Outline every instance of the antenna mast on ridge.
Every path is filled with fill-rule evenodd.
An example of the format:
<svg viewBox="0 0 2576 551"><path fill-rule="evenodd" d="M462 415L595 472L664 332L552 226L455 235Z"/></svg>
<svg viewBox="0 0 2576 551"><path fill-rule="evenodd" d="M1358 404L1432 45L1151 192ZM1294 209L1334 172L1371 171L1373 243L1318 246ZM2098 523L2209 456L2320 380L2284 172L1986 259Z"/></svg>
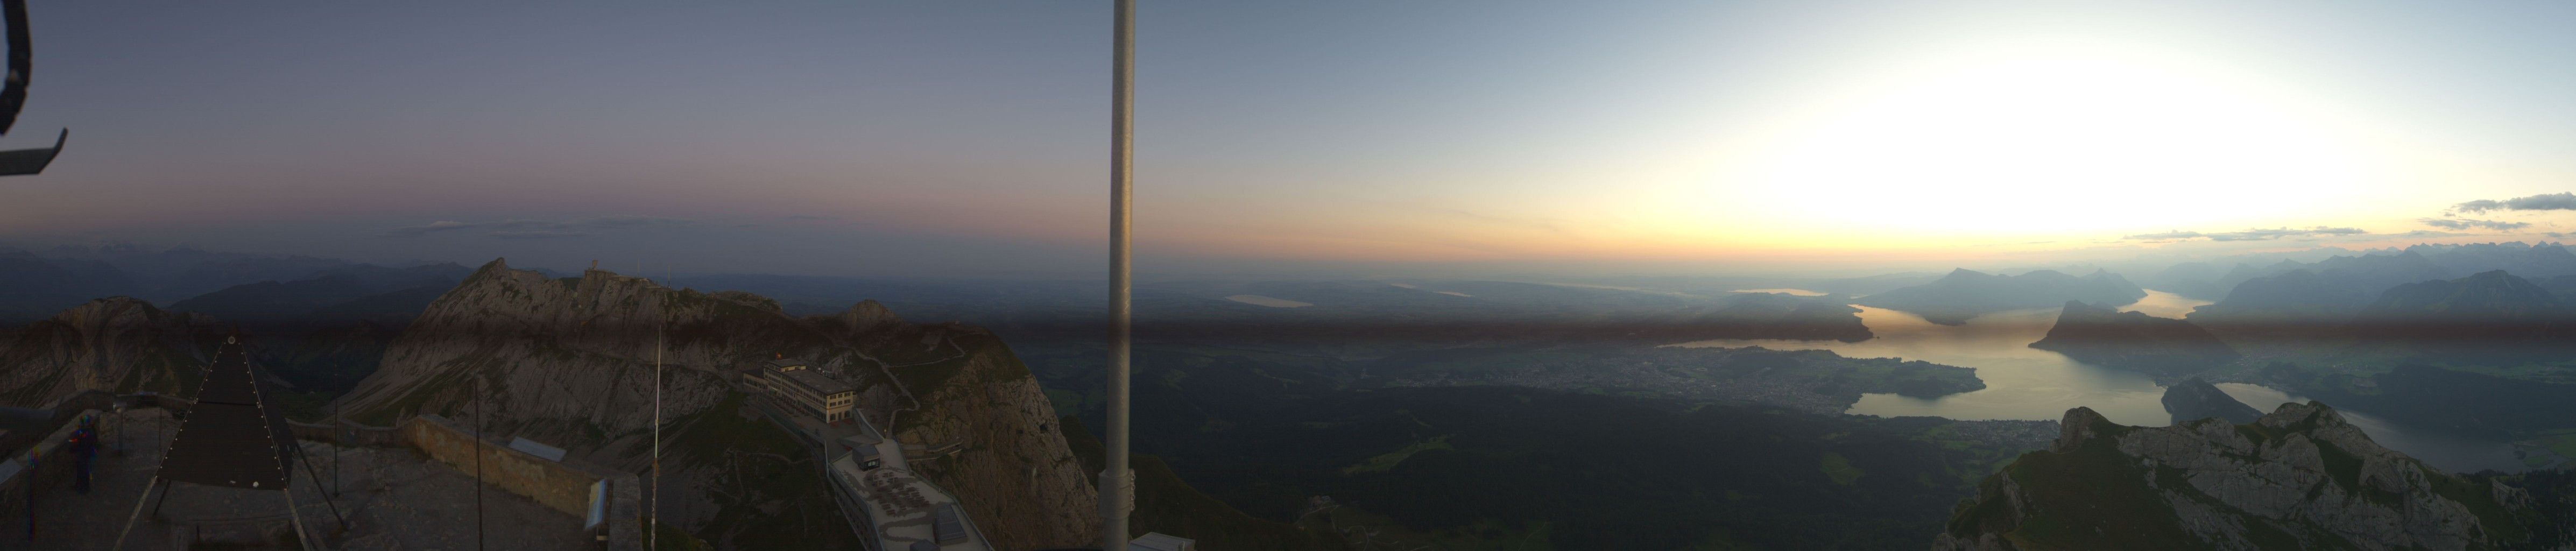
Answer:
<svg viewBox="0 0 2576 551"><path fill-rule="evenodd" d="M662 385L664 340L667 329L658 323L655 357L654 388L653 452L652 461L653 499L648 512L649 519L646 549L658 549L658 514L659 492L660 458L662 451Z"/></svg>
<svg viewBox="0 0 2576 551"><path fill-rule="evenodd" d="M1111 218L1110 325L1108 360L1107 440L1105 444L1106 468L1099 477L1104 551L1125 551L1128 547L1128 517L1133 508L1134 478L1129 466L1130 426L1131 263L1133 106L1133 66L1134 0L1115 1L1111 180L1112 202Z"/></svg>

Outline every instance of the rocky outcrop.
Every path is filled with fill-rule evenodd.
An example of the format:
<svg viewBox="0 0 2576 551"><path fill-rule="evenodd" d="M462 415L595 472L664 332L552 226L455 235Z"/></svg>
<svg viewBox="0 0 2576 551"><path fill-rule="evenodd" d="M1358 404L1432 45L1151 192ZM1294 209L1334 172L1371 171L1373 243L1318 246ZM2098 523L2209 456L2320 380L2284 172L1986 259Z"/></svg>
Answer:
<svg viewBox="0 0 2576 551"><path fill-rule="evenodd" d="M2173 374L2197 372L2237 359L2239 354L2207 331L2184 320L2152 317L2140 312L2120 312L2113 308L2070 301L2064 304L2060 318L2043 339L2029 344L2031 348L2054 351L2086 363L2157 374Z"/></svg>
<svg viewBox="0 0 2576 551"><path fill-rule="evenodd" d="M950 338L961 354L955 365L932 365L928 368L951 371L940 384L910 390L921 401L918 409L895 412L895 435L900 441L932 448L954 445L958 450L948 458L916 463L917 469L939 484L959 494L984 497L965 501L967 511L1001 549L1030 549L1095 541L1098 527L1097 498L1090 476L1070 449L1060 426L1055 426L1052 405L1030 373L998 339L980 331L962 331ZM916 377L907 368L896 368L899 378L910 380Z"/></svg>
<svg viewBox="0 0 2576 551"><path fill-rule="evenodd" d="M668 289L644 279L591 270L576 278L548 278L538 272L509 269L504 261L495 259L440 298L387 347L381 367L342 399L352 418L380 423L420 412L464 419L469 400L479 394L493 423L488 429L556 443L582 453L603 450L649 433L657 334L665 340L658 353L675 378L662 395L666 415L702 410L723 399L727 387L719 383L723 371L779 355L805 356L830 349L831 338L781 315L691 291Z"/></svg>
<svg viewBox="0 0 2576 551"><path fill-rule="evenodd" d="M142 300L126 297L113 297L91 301L15 331L0 343L0 405L41 408L69 396L90 390L124 393L141 391L176 392L194 379L205 361L203 342L217 331L211 319L161 310Z"/></svg>
<svg viewBox="0 0 2576 551"><path fill-rule="evenodd" d="M704 293L598 270L556 279L494 260L437 300L388 347L380 368L343 399L354 419L378 423L423 412L472 422L478 401L488 433L525 437L566 448L575 456L614 468L641 471L650 463L656 360L665 366L660 400L666 435L662 491L674 494L662 514L721 546L757 546L771 526L744 519L783 518L777 528L835 519L807 453L745 405L748 398L731 384L736 371L775 357L798 358L861 389L860 414L929 451L957 450L913 464L958 497L979 527L1007 549L1089 544L1095 497L1080 466L1053 427L1053 408L1012 354L987 332L964 325L910 325L870 301L837 316L790 318L766 297L740 292Z"/></svg>
<svg viewBox="0 0 2576 551"><path fill-rule="evenodd" d="M2061 437L2047 450L2025 454L1983 483L1977 497L1958 506L1946 532L1936 537L1935 550L2053 549L2485 549L2522 547L2538 532L2557 529L2542 522L2506 479L2447 474L2380 446L2329 407L2313 402L2284 405L2253 423L2238 425L2218 419L2202 419L2168 427L2131 427L2114 424L2087 408L2070 409L2061 424Z"/></svg>
<svg viewBox="0 0 2576 551"><path fill-rule="evenodd" d="M2253 423L2261 416L2262 412L2235 399L2205 380L2194 377L2168 387L2161 400L2164 407L2172 417L2175 424L2206 418L2220 418L2232 423Z"/></svg>

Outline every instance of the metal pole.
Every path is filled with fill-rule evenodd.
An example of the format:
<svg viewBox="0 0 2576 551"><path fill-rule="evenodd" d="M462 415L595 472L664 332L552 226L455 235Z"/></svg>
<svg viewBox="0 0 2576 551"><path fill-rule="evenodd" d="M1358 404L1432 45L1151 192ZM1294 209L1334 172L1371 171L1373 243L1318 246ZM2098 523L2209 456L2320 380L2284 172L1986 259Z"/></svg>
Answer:
<svg viewBox="0 0 2576 551"><path fill-rule="evenodd" d="M120 531L118 537L109 549L111 551L121 551L122 545L136 523L143 509L144 504L150 501L154 487L161 485L156 473L153 478L149 479L141 497L138 498L137 505Z"/></svg>
<svg viewBox="0 0 2576 551"><path fill-rule="evenodd" d="M311 464L309 454L300 443L294 445L297 454L304 459L303 463L309 478L315 478L316 485L320 483L316 474L315 469ZM336 503L331 500L329 495L325 495L325 502L339 524L341 533L345 533L348 529L348 524L345 519L336 509ZM291 484L285 491L291 493ZM322 487L317 487L317 492L323 491ZM291 477L291 472L287 475Z"/></svg>
<svg viewBox="0 0 2576 551"><path fill-rule="evenodd" d="M474 435L473 450L476 460L476 483L475 487L476 509L476 549L480 551L484 548L483 479L482 458L485 453L483 432L484 418L482 406L482 394L479 389L480 377L469 388L473 395L474 419Z"/></svg>
<svg viewBox="0 0 2576 551"><path fill-rule="evenodd" d="M1134 0L1119 0L1115 3L1111 180L1112 198L1108 371L1106 469L1100 475L1103 550L1124 551L1128 548L1128 517L1133 508L1133 476L1129 466L1130 429L1131 254L1134 47Z"/></svg>
<svg viewBox="0 0 2576 551"><path fill-rule="evenodd" d="M655 362L654 401L654 420L652 468L652 502L648 511L649 523L647 527L647 549L658 549L658 501L660 467L659 462L662 445L661 437L662 419L662 369L664 342L664 327L657 327L657 338Z"/></svg>
<svg viewBox="0 0 2576 551"><path fill-rule="evenodd" d="M319 551L319 543L311 536L310 532L302 522L298 507L293 497L290 482L290 487L281 490L287 501L290 520L299 542L299 547L305 551ZM291 482L291 472L287 474Z"/></svg>

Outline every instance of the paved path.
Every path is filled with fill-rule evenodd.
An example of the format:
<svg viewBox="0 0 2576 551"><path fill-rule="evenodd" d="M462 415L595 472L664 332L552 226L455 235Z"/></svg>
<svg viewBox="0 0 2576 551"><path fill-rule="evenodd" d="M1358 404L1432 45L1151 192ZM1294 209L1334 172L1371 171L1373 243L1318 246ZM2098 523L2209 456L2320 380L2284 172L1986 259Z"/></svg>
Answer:
<svg viewBox="0 0 2576 551"><path fill-rule="evenodd" d="M292 488L305 526L328 542L346 541L350 549L475 550L475 480L408 448L348 448L339 450L336 476L332 445L307 441L315 473L327 480L336 477L342 492L327 505L324 500L329 484L317 484L299 461ZM124 433L108 432L105 439L131 446L124 457L103 450L94 490L86 495L72 492L67 485L38 492L37 539L27 540L24 519L0 519L0 549L99 550L110 547L156 469L164 440L154 438L154 423L165 423L163 435L177 428L160 409L145 409L124 413ZM286 496L277 492L182 485L171 490L156 519L148 506L125 546L128 551L172 551L173 520L198 519L284 519ZM482 493L484 531L488 549L590 549L596 545L580 525L582 520L497 488L486 487ZM351 523L349 532L337 534L332 505Z"/></svg>

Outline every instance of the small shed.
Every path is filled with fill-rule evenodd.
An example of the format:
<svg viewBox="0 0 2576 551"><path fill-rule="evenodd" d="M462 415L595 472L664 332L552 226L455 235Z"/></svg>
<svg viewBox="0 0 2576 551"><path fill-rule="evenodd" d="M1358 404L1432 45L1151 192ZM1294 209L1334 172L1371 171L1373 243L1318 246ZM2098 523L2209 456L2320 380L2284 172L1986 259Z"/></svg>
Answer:
<svg viewBox="0 0 2576 551"><path fill-rule="evenodd" d="M845 437L840 440L841 446L851 454L855 456L854 461L864 470L872 470L882 464L882 454L878 446L882 440L866 434L858 434Z"/></svg>
<svg viewBox="0 0 2576 551"><path fill-rule="evenodd" d="M514 437L507 447L511 449L546 459L550 461L561 462L565 457L567 452L562 449L543 444L521 437Z"/></svg>
<svg viewBox="0 0 2576 551"><path fill-rule="evenodd" d="M1195 540L1154 532L1149 532L1131 541L1131 548L1141 551L1195 551Z"/></svg>
<svg viewBox="0 0 2576 551"><path fill-rule="evenodd" d="M955 503L947 503L939 506L934 516L934 540L943 545L963 542L967 540L962 514L958 511Z"/></svg>

